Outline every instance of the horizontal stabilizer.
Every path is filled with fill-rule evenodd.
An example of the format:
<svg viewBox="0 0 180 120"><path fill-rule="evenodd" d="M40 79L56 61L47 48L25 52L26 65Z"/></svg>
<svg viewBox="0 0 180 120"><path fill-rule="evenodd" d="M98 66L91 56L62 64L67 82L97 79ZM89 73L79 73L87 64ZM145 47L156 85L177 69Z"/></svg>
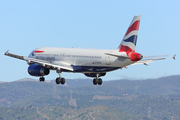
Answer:
<svg viewBox="0 0 180 120"><path fill-rule="evenodd" d="M106 53L104 54L117 57L128 58L130 58L126 55L125 51L123 55L122 53L123 53L122 51L121 54L120 53Z"/></svg>

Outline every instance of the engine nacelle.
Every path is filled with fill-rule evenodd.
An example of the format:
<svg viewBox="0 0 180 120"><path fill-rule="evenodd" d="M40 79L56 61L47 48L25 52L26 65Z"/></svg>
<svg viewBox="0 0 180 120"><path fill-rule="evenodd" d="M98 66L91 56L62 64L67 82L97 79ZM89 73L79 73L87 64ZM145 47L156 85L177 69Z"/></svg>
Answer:
<svg viewBox="0 0 180 120"><path fill-rule="evenodd" d="M47 75L51 72L50 71L49 69L39 65L33 64L31 64L28 68L28 73L33 76L42 76Z"/></svg>
<svg viewBox="0 0 180 120"><path fill-rule="evenodd" d="M84 73L85 76L90 77L96 77L96 73ZM107 74L105 73L99 73L99 76L97 77L105 76Z"/></svg>
<svg viewBox="0 0 180 120"><path fill-rule="evenodd" d="M141 54L133 52L132 52L130 53L129 54L130 60L133 61L138 61L142 59L143 57Z"/></svg>

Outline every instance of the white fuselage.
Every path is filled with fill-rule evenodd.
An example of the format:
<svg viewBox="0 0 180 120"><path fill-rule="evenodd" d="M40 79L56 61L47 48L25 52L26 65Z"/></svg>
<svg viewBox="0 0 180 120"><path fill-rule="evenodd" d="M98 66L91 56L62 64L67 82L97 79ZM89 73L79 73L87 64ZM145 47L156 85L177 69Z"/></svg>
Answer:
<svg viewBox="0 0 180 120"><path fill-rule="evenodd" d="M104 53L117 53L123 55L127 54L125 52L117 52L119 51L117 50L107 50L93 49L89 49L71 48L61 48L47 47L43 47L35 50L29 55L29 57L44 60L49 61L49 62L58 64L69 65L73 67L73 72L92 73L103 72L107 72L122 68L123 67L125 67L130 64L135 63L126 58L122 58L114 56L107 55ZM64 72L69 72L71 71L64 70ZM35 51L41 51L39 52L33 52Z"/></svg>

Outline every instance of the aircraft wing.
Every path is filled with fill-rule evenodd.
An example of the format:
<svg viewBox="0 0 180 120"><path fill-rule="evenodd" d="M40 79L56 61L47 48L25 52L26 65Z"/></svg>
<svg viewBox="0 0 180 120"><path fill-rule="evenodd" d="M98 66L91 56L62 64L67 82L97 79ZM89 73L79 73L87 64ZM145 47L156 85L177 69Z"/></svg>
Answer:
<svg viewBox="0 0 180 120"><path fill-rule="evenodd" d="M45 67L52 67L57 69L58 70L63 69L73 71L73 70L72 66L69 65L64 63L60 63L52 62L53 63L43 60L41 60L33 58L21 56L9 53L8 54L8 50L4 55L12 57L23 60L27 61L29 63L37 63Z"/></svg>
<svg viewBox="0 0 180 120"><path fill-rule="evenodd" d="M148 63L151 63L155 61L156 60L162 60L168 58L173 58L175 61L175 56L177 55L175 55L172 57L171 57L167 55L161 55L157 56L147 56L142 58L150 58L148 59L143 59L132 64L131 65L141 64L148 65ZM160 58L155 58L155 57L159 57Z"/></svg>
<svg viewBox="0 0 180 120"><path fill-rule="evenodd" d="M71 67L69 64L69 66L65 64L61 63L51 62L53 63L48 62L48 61L36 59L34 58L24 57L25 60L29 62L27 63L34 62L32 63L37 63L45 67L49 67L47 66L52 67L58 69L56 70L64 69L68 70L73 71L72 65Z"/></svg>

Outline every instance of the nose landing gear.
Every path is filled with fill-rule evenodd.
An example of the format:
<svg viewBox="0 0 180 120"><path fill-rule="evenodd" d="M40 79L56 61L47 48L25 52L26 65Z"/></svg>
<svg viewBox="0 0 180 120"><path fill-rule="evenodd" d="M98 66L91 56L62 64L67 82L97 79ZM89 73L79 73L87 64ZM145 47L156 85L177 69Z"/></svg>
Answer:
<svg viewBox="0 0 180 120"><path fill-rule="evenodd" d="M44 82L45 80L45 78L43 76L39 78L39 80L40 82Z"/></svg>

